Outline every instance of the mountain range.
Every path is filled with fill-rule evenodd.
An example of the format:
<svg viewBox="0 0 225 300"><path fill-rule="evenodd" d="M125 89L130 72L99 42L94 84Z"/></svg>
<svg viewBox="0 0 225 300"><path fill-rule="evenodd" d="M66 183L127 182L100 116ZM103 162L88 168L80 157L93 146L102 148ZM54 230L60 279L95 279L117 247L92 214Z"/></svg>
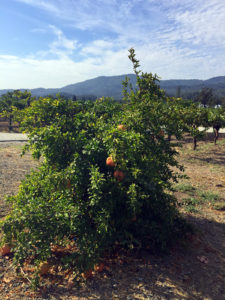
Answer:
<svg viewBox="0 0 225 300"><path fill-rule="evenodd" d="M61 88L43 88L27 89L31 91L32 95L38 97L40 96L55 95L58 93L65 96L72 97L75 95L78 99L83 96L98 97L107 96L112 97L118 100L122 98L122 82L126 76L129 77L132 84L134 87L136 84L136 76L133 74L126 74L128 75L110 76L102 76L66 86ZM225 76L220 76L205 80L192 79L188 80L178 80L174 79L168 80L161 80L159 83L160 87L165 90L167 95L171 96L175 96L179 87L181 97L187 96L198 92L205 87L212 88L217 96L225 96ZM0 96L5 93L11 90L0 90ZM21 89L23 92L25 89Z"/></svg>

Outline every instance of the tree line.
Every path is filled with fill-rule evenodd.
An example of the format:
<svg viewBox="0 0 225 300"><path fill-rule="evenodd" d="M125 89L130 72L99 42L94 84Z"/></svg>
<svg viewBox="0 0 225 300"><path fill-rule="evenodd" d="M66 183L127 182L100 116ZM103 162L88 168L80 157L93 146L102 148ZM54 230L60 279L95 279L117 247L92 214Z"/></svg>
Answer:
<svg viewBox="0 0 225 300"><path fill-rule="evenodd" d="M215 97L211 88L204 88L192 99L186 99L180 98L181 91L178 87L177 92L177 97L167 97L164 91L164 107L163 118L167 119L168 123L171 123L171 128L180 122L180 127L182 127L182 131L189 133L193 138L193 149L196 149L197 145L197 140L202 138L206 130L211 127L213 128L214 136L214 142L216 143L219 137L219 130L225 127L225 102L222 101L222 98ZM17 117L19 112L30 106L32 102L37 101L37 98L32 96L31 91L24 91L16 90L14 91L8 92L0 97L0 117L5 118L8 122L8 127L9 131L13 131L13 120L20 122ZM56 95L54 96L48 96L47 98L55 99L59 96L67 101L96 101L95 96L91 95L89 97L84 95L79 97L73 96L72 98L67 95ZM172 135L171 131L168 127L165 131L170 139ZM205 130L200 131L198 127L204 127ZM123 104L123 99L117 103ZM40 99L44 99L41 96Z"/></svg>

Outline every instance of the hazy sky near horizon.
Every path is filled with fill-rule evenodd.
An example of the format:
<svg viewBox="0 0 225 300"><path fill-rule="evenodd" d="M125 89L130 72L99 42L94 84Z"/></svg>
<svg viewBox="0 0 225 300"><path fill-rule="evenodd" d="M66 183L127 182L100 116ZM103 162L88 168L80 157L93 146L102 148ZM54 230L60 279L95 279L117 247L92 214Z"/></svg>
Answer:
<svg viewBox="0 0 225 300"><path fill-rule="evenodd" d="M225 75L225 0L92 0L0 0L0 89L16 88L60 87L103 75L108 76L132 73L132 65L128 58L128 51L132 46L135 50L143 71L155 73L162 79L207 79L212 77Z"/></svg>

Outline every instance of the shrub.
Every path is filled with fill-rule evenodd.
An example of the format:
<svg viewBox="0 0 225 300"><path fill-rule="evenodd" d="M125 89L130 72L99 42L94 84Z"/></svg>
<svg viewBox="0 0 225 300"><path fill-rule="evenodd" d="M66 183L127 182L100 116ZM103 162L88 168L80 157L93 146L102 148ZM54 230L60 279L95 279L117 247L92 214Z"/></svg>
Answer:
<svg viewBox="0 0 225 300"><path fill-rule="evenodd" d="M74 102L61 99L42 98L34 102L19 115L22 128L29 134L29 142L25 150L30 149L36 158L44 157L40 169L32 172L22 183L18 194L9 198L12 205L12 211L2 223L4 237L2 242L13 245L15 263L22 265L29 256L37 265L52 258L52 245L64 245L73 241L77 249L61 260L64 268L73 267L75 272L81 274L93 269L96 264L116 247L132 248L149 247L153 250L166 250L170 244L183 234L184 226L176 208L176 200L169 192L172 181L177 181L178 175L172 171L172 167L182 168L176 161L176 153L162 134L162 126L167 124L166 118L163 125L161 115L164 110L165 96L157 84L157 77L150 74L137 72L138 62L131 48L130 58L134 65L134 69L137 76L138 88L129 92L126 89L128 81L124 83L124 101L122 105L108 98L102 98L93 103L85 102ZM107 157L113 157L114 166L105 164ZM124 176L114 176L117 170ZM126 130L121 130L117 126L122 124Z"/></svg>

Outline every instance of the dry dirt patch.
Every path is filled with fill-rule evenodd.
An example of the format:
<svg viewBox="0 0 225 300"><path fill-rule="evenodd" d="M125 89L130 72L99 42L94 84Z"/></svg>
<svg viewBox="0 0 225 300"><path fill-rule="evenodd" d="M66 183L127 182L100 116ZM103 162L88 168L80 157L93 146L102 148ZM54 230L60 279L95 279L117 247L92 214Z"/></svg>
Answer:
<svg viewBox="0 0 225 300"><path fill-rule="evenodd" d="M31 169L36 167L38 163L32 159L31 155L28 153L21 157L21 153L22 147L25 144L21 142L12 142L10 143L6 142L2 142L0 145L0 217L3 217L7 211L6 206L4 199L6 195L12 195L16 194L19 185L21 181L25 176L25 175L29 173Z"/></svg>

